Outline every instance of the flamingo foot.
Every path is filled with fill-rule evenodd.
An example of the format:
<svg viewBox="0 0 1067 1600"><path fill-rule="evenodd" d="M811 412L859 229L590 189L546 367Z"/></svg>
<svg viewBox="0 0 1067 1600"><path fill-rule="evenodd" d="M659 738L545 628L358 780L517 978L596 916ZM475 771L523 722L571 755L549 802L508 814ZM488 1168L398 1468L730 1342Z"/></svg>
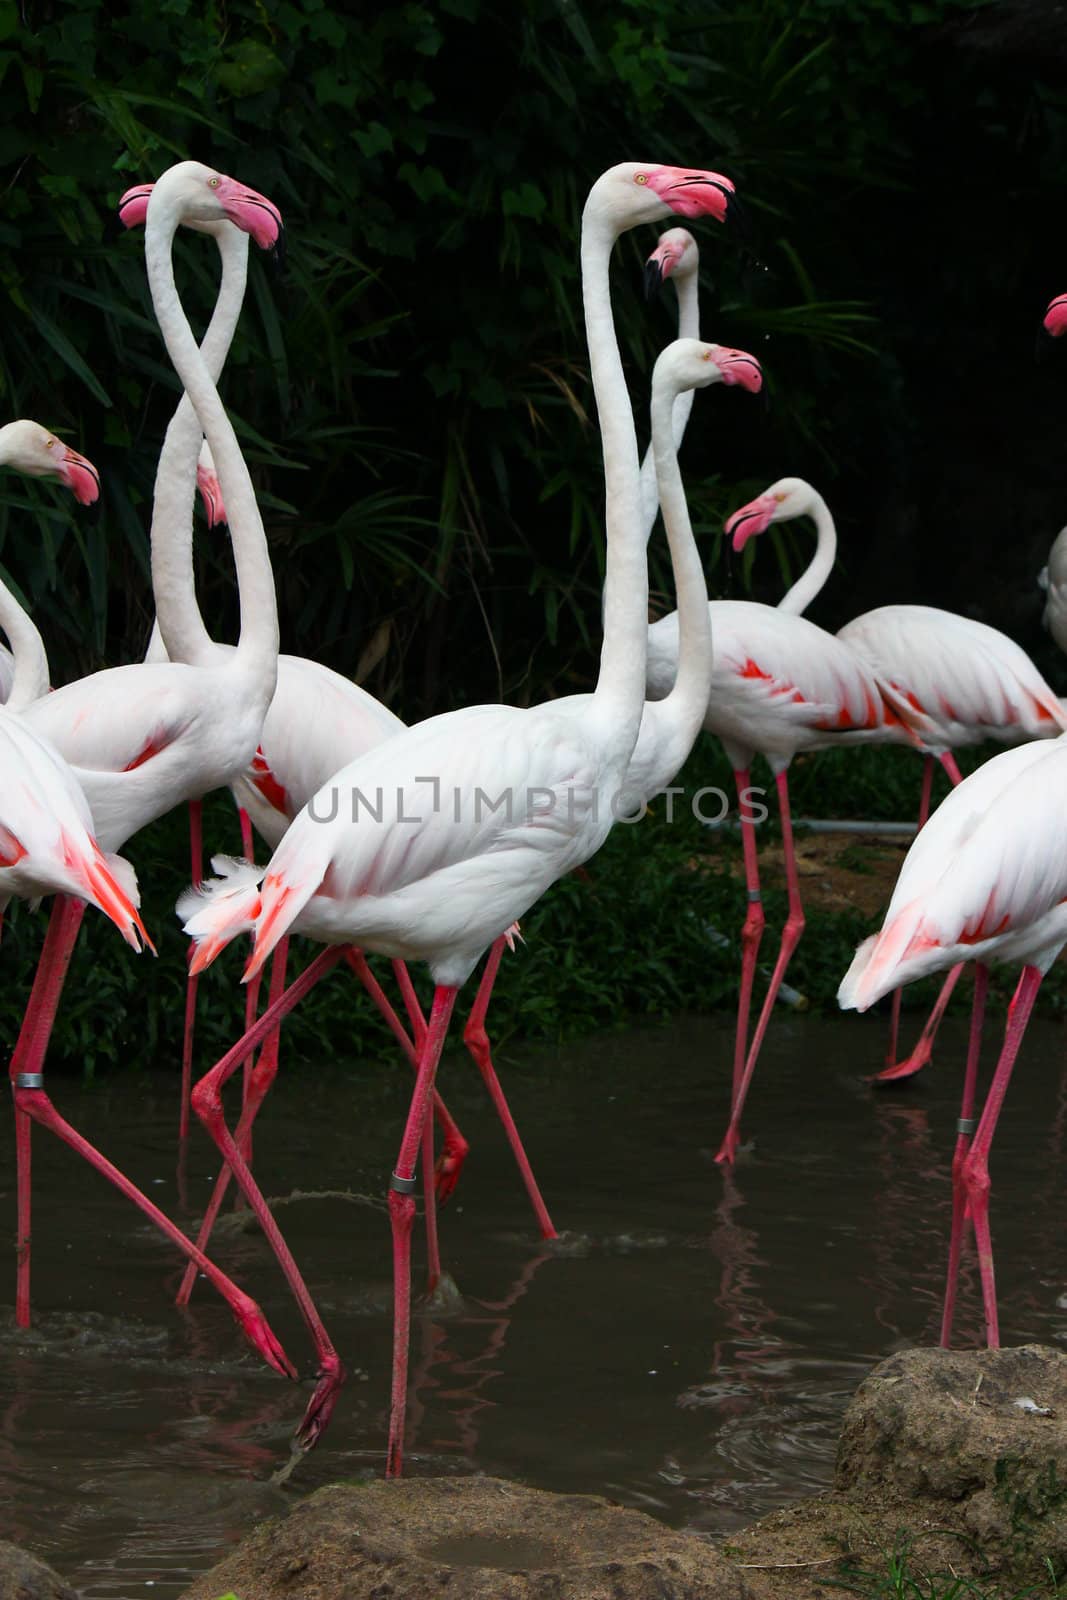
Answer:
<svg viewBox="0 0 1067 1600"><path fill-rule="evenodd" d="M739 1142L739 1135L737 1130L731 1126L727 1130L718 1153L715 1158L716 1164L733 1166Z"/></svg>
<svg viewBox="0 0 1067 1600"><path fill-rule="evenodd" d="M469 1151L469 1143L459 1134L451 1136L446 1136L441 1153L435 1165L435 1188L437 1205L443 1207L451 1197L456 1187Z"/></svg>
<svg viewBox="0 0 1067 1600"><path fill-rule="evenodd" d="M231 1305L235 1318L251 1346L281 1376L294 1380L298 1375L280 1343L272 1331L260 1307L248 1296L238 1292L238 1298Z"/></svg>
<svg viewBox="0 0 1067 1600"><path fill-rule="evenodd" d="M932 1056L932 1046L925 1041L921 1041L907 1058L888 1067L870 1077L868 1081L875 1085L882 1085L903 1080L916 1074L929 1064Z"/></svg>
<svg viewBox="0 0 1067 1600"><path fill-rule="evenodd" d="M315 1446L330 1422L337 1399L346 1377L345 1369L336 1354L324 1356L318 1372L318 1381L300 1424L293 1437L293 1449L307 1452Z"/></svg>

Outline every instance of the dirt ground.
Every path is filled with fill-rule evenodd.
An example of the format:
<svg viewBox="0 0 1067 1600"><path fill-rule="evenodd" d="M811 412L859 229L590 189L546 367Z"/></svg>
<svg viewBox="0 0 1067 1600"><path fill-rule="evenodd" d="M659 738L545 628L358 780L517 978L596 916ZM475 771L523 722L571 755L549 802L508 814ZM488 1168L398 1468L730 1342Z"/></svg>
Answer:
<svg viewBox="0 0 1067 1600"><path fill-rule="evenodd" d="M874 924L888 903L911 839L849 834L800 834L796 836L795 847L802 900L806 910L832 912L857 911ZM759 862L762 885L785 891L786 881L783 849L780 842L760 847ZM744 885L744 868L740 847L724 853L732 876Z"/></svg>

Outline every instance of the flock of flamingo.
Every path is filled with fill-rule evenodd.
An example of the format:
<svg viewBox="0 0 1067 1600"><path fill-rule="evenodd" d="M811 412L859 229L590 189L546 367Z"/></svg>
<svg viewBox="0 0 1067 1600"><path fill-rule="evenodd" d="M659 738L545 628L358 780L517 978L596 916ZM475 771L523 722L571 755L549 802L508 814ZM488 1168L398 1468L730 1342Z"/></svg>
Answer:
<svg viewBox="0 0 1067 1600"><path fill-rule="evenodd" d="M192 161L122 196L122 222L144 226L147 276L159 329L184 392L161 447L150 528L156 625L146 659L52 689L42 637L10 591L0 584L0 624L12 648L0 656L0 904L56 896L10 1071L15 1108L18 1212L16 1322L30 1323L32 1125L50 1129L133 1201L188 1258L180 1304L202 1272L226 1300L253 1347L282 1376L297 1375L261 1310L205 1253L230 1178L251 1206L300 1306L317 1353L316 1385L295 1438L309 1447L329 1422L345 1370L251 1169L251 1127L278 1069L280 1021L342 961L385 1016L416 1077L388 1193L394 1268L393 1363L386 1474L402 1472L416 1179L421 1157L429 1279L441 1272L436 1209L454 1190L468 1149L434 1082L459 990L488 954L464 1036L499 1114L544 1238L556 1234L495 1070L486 1022L493 982L519 920L555 881L596 853L615 821L671 784L703 727L721 738L736 776L747 891L729 1123L717 1159L734 1161L743 1107L780 985L804 927L786 774L797 751L881 741L908 746L924 757L918 828L880 933L862 944L838 992L841 1006L863 1009L896 990L886 1079L919 1071L964 962L978 963L957 1143L943 1341L949 1339L964 1226L974 1224L989 1343L999 1338L988 1216L988 1150L1040 979L1067 940L1067 829L1057 783L1067 772L1067 713L1024 652L994 628L915 604L883 606L830 635L803 615L833 568L836 532L826 503L805 481L784 477L727 521L735 550L779 520L811 516L818 534L814 560L777 606L708 599L677 458L696 388L761 388L761 367L750 354L700 340L696 240L681 226L663 233L645 268L648 289L674 279L680 336L660 354L651 379L651 447L642 463L612 315L608 263L624 231L675 217L731 223L734 184L716 172L628 161L606 171L591 188L581 220L581 276L589 359L603 454L606 549L602 648L595 690L528 708L481 704L408 725L363 690L314 660L280 653L273 572L252 482L216 387L244 300L249 240L271 250L283 230L278 208L252 188ZM117 853L148 823L184 802L190 805L193 884L176 906L192 944L182 1068L182 1137L191 1103L225 1163L195 1243L56 1111L44 1087L44 1055L86 904L103 911L135 950L147 945L133 867ZM755 1029L749 1018L764 922L749 774L755 754L769 762L778 789L790 908ZM192 1087L196 977L232 940L251 933L244 1034ZM198 484L209 523L228 522L241 607L237 645L214 642L199 613L193 574L193 516ZM25 419L0 428L0 462L31 476L57 478L84 504L97 499L100 479L88 459ZM198 348L175 286L171 249L179 225L213 237L222 272L214 315ZM974 1114L988 962L1022 963L1001 1053L980 1118ZM215 878L202 877L199 801L228 785L240 808L245 857L214 857ZM939 970L946 981L915 1051L896 1060L899 986ZM679 609L649 626L646 545L662 510ZM1067 543L1056 541L1047 578L1049 624L1067 648ZM953 749L992 738L1017 745L961 780ZM285 984L290 933L323 946L295 981ZM428 964L435 994L425 1017L406 968L411 960ZM221 1090L243 1068L242 1111L231 1129ZM389 960L401 1001L396 1011L365 956ZM955 787L930 814L935 759ZM1046 316L1051 334L1067 330L1067 295ZM272 853L266 868L253 865L253 828ZM271 959L269 1002L257 1017L260 974Z"/></svg>

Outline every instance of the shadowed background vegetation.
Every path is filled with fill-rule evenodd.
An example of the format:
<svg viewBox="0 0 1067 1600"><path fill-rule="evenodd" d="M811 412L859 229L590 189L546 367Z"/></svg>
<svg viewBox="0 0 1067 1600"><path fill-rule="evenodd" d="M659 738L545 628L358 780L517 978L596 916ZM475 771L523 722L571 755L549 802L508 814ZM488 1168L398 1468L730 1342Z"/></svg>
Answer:
<svg viewBox="0 0 1067 1600"><path fill-rule="evenodd" d="M222 389L257 481L277 576L284 643L356 676L408 719L477 699L531 700L588 686L595 672L601 571L600 472L580 317L576 238L584 192L601 169L626 157L714 166L733 177L746 201L746 233L700 228L705 333L758 352L767 373L767 405L723 391L698 398L683 461L713 591L746 585L772 600L809 545L796 525L727 574L718 541L724 511L785 471L812 477L836 508L843 548L839 572L812 615L829 626L882 599L929 599L1009 628L1063 687L1067 677L1040 633L1035 574L1067 506L1060 440L1067 365L1034 363L1034 334L1047 299L1067 287L1061 176L1067 168L1067 25L1055 10L1022 0L976 7L948 0L513 0L331 7L321 0L132 4L0 0L0 384L3 416L31 415L64 432L98 463L105 481L99 516L87 520L49 487L6 478L0 490L0 567L39 619L57 680L141 654L151 618L146 529L158 446L178 393L147 300L140 243L111 224L120 191L191 155L271 194L288 221L289 261L281 281L258 259ZM732 988L734 950L709 950L692 928L739 921L733 882L690 870L707 837L654 820L616 836L585 879L562 883L530 921L531 947L510 966L500 1026L555 1034L629 1011L714 1003ZM130 845L165 959L146 981L104 929L90 931L98 985L70 996L57 1052L84 1060L122 1058L146 1035L172 1048L181 945L171 918L182 825L174 819ZM644 307L639 272L655 232L631 234L615 255L616 318L640 419L654 353L672 333L673 298ZM197 553L202 606L217 637L236 636L228 541L204 533ZM204 325L218 278L210 240L182 239L178 274L194 324ZM865 814L910 814L912 766L889 755ZM12 1014L37 931L24 913L7 956ZM857 810L813 765L807 811ZM816 991L831 993L852 925L811 956L827 964ZM231 1031L228 980L206 1025L204 1050ZM332 1005L331 1028L347 1049L364 1022ZM668 569L656 542L653 606L671 605ZM221 803L215 835L232 848L236 831ZM695 758L702 776L726 770L706 751Z"/></svg>

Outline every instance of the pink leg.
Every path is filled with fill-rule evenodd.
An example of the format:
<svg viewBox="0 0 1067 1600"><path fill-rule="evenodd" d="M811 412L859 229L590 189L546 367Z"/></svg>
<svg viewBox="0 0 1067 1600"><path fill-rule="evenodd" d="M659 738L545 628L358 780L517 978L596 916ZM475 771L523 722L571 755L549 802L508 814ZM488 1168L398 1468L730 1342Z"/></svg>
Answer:
<svg viewBox="0 0 1067 1600"><path fill-rule="evenodd" d="M890 1031L885 1061L886 1067L894 1066L897 1058L898 1040L902 990L897 988L892 995L890 1022ZM921 830L929 816L934 760L933 755L925 754L923 760L923 772L917 828L917 832Z"/></svg>
<svg viewBox="0 0 1067 1600"><path fill-rule="evenodd" d="M901 991L895 991L892 999L891 1033L886 1067L870 1079L873 1084L881 1084L897 1081L915 1074L928 1064L931 1058L934 1039L962 968L957 966L949 971L918 1042L909 1056L899 1063L895 1060ZM933 758L926 755L918 827L921 831L929 814ZM951 752L945 751L938 758L954 787L960 783L961 777L958 766Z"/></svg>
<svg viewBox="0 0 1067 1600"><path fill-rule="evenodd" d="M792 955L801 937L805 924L799 889L792 833L787 781L787 776L784 771L776 775L779 798L789 901L789 909L770 983L744 1067L743 1076L733 1105L729 1125L715 1160L732 1164L739 1139L741 1115L751 1080L777 995Z"/></svg>
<svg viewBox="0 0 1067 1600"><path fill-rule="evenodd" d="M963 1166L975 1129L974 1110L982 1033L989 978L988 969L981 963L975 965L975 978L969 1043L952 1168L953 1203L949 1258L940 1340L942 1347L949 1347L954 1316L960 1256L965 1228L966 1198L963 1180Z"/></svg>
<svg viewBox="0 0 1067 1600"><path fill-rule="evenodd" d="M242 851L244 858L250 862L254 861L254 845L252 825L247 811L242 807L238 807L238 813L242 844Z"/></svg>
<svg viewBox="0 0 1067 1600"><path fill-rule="evenodd" d="M919 1039L909 1056L903 1061L886 1068L871 1078L871 1083L884 1084L906 1078L920 1071L931 1059L933 1043L948 1003L964 969L962 962L949 970Z"/></svg>
<svg viewBox="0 0 1067 1600"><path fill-rule="evenodd" d="M415 1166L432 1093L434 1078L453 1010L457 991L454 987L437 986L427 1034L420 1051L415 1087L388 1196L393 1243L394 1281L394 1331L392 1391L386 1477L400 1477L402 1470L410 1332L410 1248L414 1213Z"/></svg>
<svg viewBox="0 0 1067 1600"><path fill-rule="evenodd" d="M1025 965L1010 1006L1003 1047L975 1136L963 1163L962 1174L968 1209L973 1223L981 1278L988 1348L999 1348L999 1332L991 1238L988 1215L990 1185L988 1155L1012 1071L1043 975L1036 967Z"/></svg>
<svg viewBox="0 0 1067 1600"><path fill-rule="evenodd" d="M760 888L755 827L751 806L743 797L750 785L750 770L736 769L734 774L738 794L747 894L747 909L742 931L742 964L736 1025L731 1098L731 1113L735 1107L742 1083L747 1049L748 1025L757 959L765 923Z"/></svg>
<svg viewBox="0 0 1067 1600"><path fill-rule="evenodd" d="M492 946L464 1032L464 1042L478 1067L503 1127L531 1203L541 1236L546 1239L556 1239L558 1235L545 1205L505 1096L492 1063L490 1042L485 1027L486 1016L505 944L505 939L502 935Z"/></svg>
<svg viewBox="0 0 1067 1600"><path fill-rule="evenodd" d="M954 788L962 782L962 775L955 759L950 751L945 751L938 758Z"/></svg>
<svg viewBox="0 0 1067 1600"><path fill-rule="evenodd" d="M441 1280L441 1263L437 1219L435 1184L434 1121L432 1115L426 1115L422 1135L422 1171L424 1195L424 1210L427 1247L427 1294L431 1296Z"/></svg>
<svg viewBox="0 0 1067 1600"><path fill-rule="evenodd" d="M189 1136L189 1111L198 977L190 974L187 978L183 1036L179 1138L183 1143ZM198 888L203 878L202 829L202 801L190 800L188 806L192 884ZM187 959L191 960L193 947L190 943Z"/></svg>
<svg viewBox="0 0 1067 1600"><path fill-rule="evenodd" d="M248 1164L247 1150L251 1148L251 1126L278 1072L280 1025L272 1030L261 1047L251 1076L243 1093L242 1111L234 1136L243 1160ZM217 1177L210 1201L202 1219L197 1243L200 1250L206 1250L232 1175L229 1167L224 1165ZM274 1006L281 998L285 990L288 937L283 937L276 946L273 957L268 1008ZM175 1301L180 1307L189 1304L196 1275L192 1268L187 1268ZM254 1058L255 1052L250 1051L244 1062Z"/></svg>
<svg viewBox="0 0 1067 1600"><path fill-rule="evenodd" d="M343 949L337 946L325 948L276 1002L270 1005L259 1020L195 1086L192 1097L193 1108L228 1163L279 1262L316 1345L319 1380L296 1435L296 1441L304 1448L311 1448L326 1427L344 1379L344 1369L321 1320L311 1296L271 1212L244 1161L223 1116L221 1089L241 1064L247 1052L269 1036L284 1017L341 958Z"/></svg>
<svg viewBox="0 0 1067 1600"><path fill-rule="evenodd" d="M38 962L31 993L8 1070L13 1091L17 1090L20 1080L36 1074L43 1086L43 1064L59 1002L85 908L84 901L57 895L54 900L45 941ZM15 1092L15 1108L17 1181L17 1259L16 1322L21 1328L30 1326L30 1294L32 1227L31 1119L21 1108Z"/></svg>
<svg viewBox="0 0 1067 1600"><path fill-rule="evenodd" d="M137 1187L57 1113L43 1087L43 1066L49 1038L85 906L84 902L57 896L24 1024L9 1067L14 1095L17 1125L28 1156L28 1130L30 1118L51 1130L131 1200L180 1250L197 1264L223 1296L253 1348L280 1374L295 1378L295 1372L258 1306L211 1263ZM19 1171L18 1281L15 1318L20 1326L28 1326L30 1250L29 1163Z"/></svg>
<svg viewBox="0 0 1067 1600"><path fill-rule="evenodd" d="M390 1029L410 1063L417 1070L418 1053L426 1036L426 1024L405 964L394 960L393 965L412 1027L415 1043L404 1029L394 1009L372 972L362 952L354 947L348 947L346 959ZM454 1191L469 1150L469 1145L436 1088L433 1095L433 1112L443 1136L442 1151L436 1166L436 1197L438 1205L444 1205Z"/></svg>

